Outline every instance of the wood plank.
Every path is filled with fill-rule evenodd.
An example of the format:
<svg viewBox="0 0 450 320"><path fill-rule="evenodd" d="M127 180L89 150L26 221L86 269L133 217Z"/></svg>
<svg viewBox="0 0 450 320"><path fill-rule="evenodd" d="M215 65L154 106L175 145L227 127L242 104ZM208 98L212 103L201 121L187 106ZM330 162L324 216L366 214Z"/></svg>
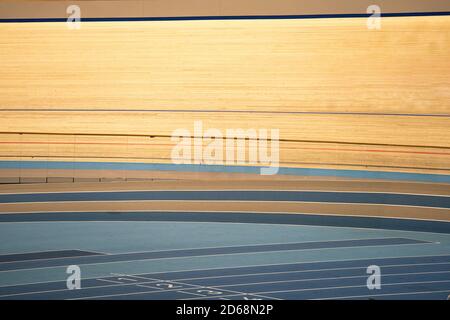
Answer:
<svg viewBox="0 0 450 320"><path fill-rule="evenodd" d="M449 113L450 105L450 16L437 17L382 18L382 30L367 30L365 19L258 20L206 21L84 23L81 30L69 30L64 23L0 24L0 55L2 108L63 108L166 109L243 110L409 113Z"/></svg>

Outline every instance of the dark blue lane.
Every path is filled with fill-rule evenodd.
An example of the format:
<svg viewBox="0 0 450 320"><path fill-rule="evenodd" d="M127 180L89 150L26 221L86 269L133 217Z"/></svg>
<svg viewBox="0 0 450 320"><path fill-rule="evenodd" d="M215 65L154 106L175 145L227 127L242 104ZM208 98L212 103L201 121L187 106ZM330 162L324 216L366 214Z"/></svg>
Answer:
<svg viewBox="0 0 450 320"><path fill-rule="evenodd" d="M217 255L279 251L320 249L331 248L354 247L395 245L414 244L423 244L428 242L420 240L401 238L381 238L379 239L367 239L347 240L325 241L295 243L258 245L226 247L175 250L132 253L106 255L68 258L64 258L53 260L45 260L23 261L0 264L0 271L40 268L47 267L66 266L74 264L79 265L87 264L104 263L128 261L183 257Z"/></svg>
<svg viewBox="0 0 450 320"><path fill-rule="evenodd" d="M419 195L401 194L375 193L335 192L303 191L125 191L123 192L79 192L57 193L15 194L6 194L0 195L0 203L33 202L81 201L122 201L145 200L169 200L232 201L288 201L313 202L356 203L417 206L450 208L450 197L446 196Z"/></svg>
<svg viewBox="0 0 450 320"><path fill-rule="evenodd" d="M0 263L9 262L14 262L34 260L42 260L58 258L77 257L85 256L104 255L100 253L78 250L61 250L59 251L55 251L33 252L28 253L14 254L0 255Z"/></svg>
<svg viewBox="0 0 450 320"><path fill-rule="evenodd" d="M0 287L0 301L6 295L14 295L21 294L34 295L35 292L50 291L67 291L67 286L66 281L52 281L54 282L35 283ZM127 276L120 276L106 277L95 279L82 279L81 283L83 291L89 288L112 286L119 286L131 284L138 284L146 282L152 282L152 278L151 275L140 275L139 277Z"/></svg>
<svg viewBox="0 0 450 320"><path fill-rule="evenodd" d="M215 269L192 271L187 271L163 273L156 273L144 275L165 280L174 280L190 278L203 277L236 276L247 274L265 273L288 272L301 272L310 271L319 272L316 270L331 269L354 268L360 268L365 270L367 266L375 264L381 267L388 265L401 265L409 269L423 271L425 266L431 266L432 270L441 270L439 266L442 264L450 270L450 256L437 256L435 257L394 258L373 259L338 261L306 263L289 264L247 267L220 269ZM414 264L427 264L425 265L414 266Z"/></svg>
<svg viewBox="0 0 450 320"><path fill-rule="evenodd" d="M239 275L228 277L223 277L199 279L173 279L176 280L181 280L185 283L194 285L207 286L211 286L238 285L246 283L271 282L282 281L292 281L303 280L308 281L312 279L356 277L367 279L366 267L354 269L350 269L306 271L294 271L287 273L278 273L266 274L266 273L250 275ZM383 277L388 280L387 275L390 274L398 275L408 273L408 274L419 273L428 273L433 280L448 279L450 280L450 264L444 265L415 266L387 267L383 267L381 270Z"/></svg>
<svg viewBox="0 0 450 320"><path fill-rule="evenodd" d="M375 291L367 295L365 293L362 297L342 298L338 300L405 300L447 300L448 293L447 289L442 291L438 291L422 292L419 291L407 293L397 293L386 295L377 295ZM276 296L279 294L273 294L261 295L244 295L236 295L226 296L226 299L231 300L245 300L244 298L250 299L255 297L262 298L258 300L270 300L269 297L274 295ZM201 298L203 300L217 300L221 299L221 296L215 296L211 297ZM283 296L286 294L292 296L292 299L298 299L295 292L293 293L287 293L283 294ZM272 297L273 300L276 297Z"/></svg>
<svg viewBox="0 0 450 320"><path fill-rule="evenodd" d="M414 285L408 285L408 289L403 285L392 286L387 293L386 289L383 294L374 290L370 291L363 288L326 289L322 292L326 294L322 296L320 292L314 291L303 293L296 291L292 292L272 293L265 294L261 296L255 295L234 295L225 297L230 300L244 300L243 297L258 297L265 298L262 300L269 300L265 296L280 299L292 300L311 299L328 299L351 300L435 300L446 300L450 292L448 288L448 284L440 285L434 289L427 289L424 291L424 287L429 288L429 286L421 284ZM221 296L214 296L216 297L203 298L201 299L212 300L218 300ZM446 289L439 290L439 288L444 288Z"/></svg>
<svg viewBox="0 0 450 320"><path fill-rule="evenodd" d="M368 300L369 298L373 300L447 300L448 295L450 295L450 290L443 290L435 292L434 291L428 292L423 292L400 293L389 295L378 295L374 294L369 297L360 297L341 299L342 300Z"/></svg>
<svg viewBox="0 0 450 320"><path fill-rule="evenodd" d="M364 283L357 287L327 288L299 291L303 289L295 291L286 291L288 288L281 288L286 292L272 292L268 295L278 298L283 299L325 299L360 296L367 296L366 298L373 296L374 299L378 299L375 295L386 294L400 294L416 292L448 291L450 294L450 279L449 281L439 282L420 283L390 284L382 284L380 290L369 290Z"/></svg>
<svg viewBox="0 0 450 320"><path fill-rule="evenodd" d="M215 288L212 290L223 292L223 295L228 296L227 290L231 290L237 292L241 292L245 294L257 295L259 294L270 297L282 299L296 300L303 299L320 299L336 297L384 294L446 290L450 290L450 280L446 280L439 282L416 283L414 278L410 278L407 283L400 282L396 283L386 283L381 290L369 290L366 286L366 279L362 280L349 279L327 280L323 280L319 287L310 282L302 282L303 286L294 283L274 284L269 284L259 286L260 292L256 292L255 287L250 291L245 291L247 286L240 286L221 288ZM170 293L175 297L168 299L179 299L177 291L159 291L148 289L148 291L140 293L136 292L131 295L105 297L100 299L116 300L119 299L150 299L155 300L160 299ZM203 299L204 297L184 297L180 299ZM198 292L197 290L187 289L182 292ZM422 280L426 282L426 276ZM335 286L340 288L331 288Z"/></svg>
<svg viewBox="0 0 450 320"><path fill-rule="evenodd" d="M420 291L450 290L450 276L441 275L437 276L432 274L426 274L422 275L382 276L381 281L381 290L369 290L367 287L367 277L350 278L328 279L266 283L252 284L244 284L224 287L223 289L248 293L252 294L265 293L271 296L284 299L321 299L329 297L339 297L341 293L336 293L337 290L348 288L350 292L346 292L345 295L382 294L402 291L397 291L399 286L403 288L403 292ZM216 287L218 289L222 289L222 287Z"/></svg>
<svg viewBox="0 0 450 320"><path fill-rule="evenodd" d="M356 286L365 286L368 275L361 269L345 275L339 273L329 272L322 279L314 278L295 278L285 277L281 279L274 275L263 278L258 281L251 277L232 282L233 278L229 279L229 283L220 284L214 283L213 279L198 281L188 280L169 282L163 282L156 279L150 279L134 284L122 284L112 285L105 282L102 287L92 287L79 290L66 290L50 292L38 292L17 296L11 296L1 297L1 299L63 299L86 298L107 295L114 295L142 293L152 292L152 294L157 294L162 290L167 290L176 291L180 290L187 291L195 289L204 290L207 286L211 290L219 291L225 294L240 292L251 293L267 291L317 289L333 287ZM390 275L385 272L382 276L383 284L395 284L421 282L429 282L430 284L444 282L450 282L450 272L442 273L402 274L399 275L395 274ZM383 289L378 292L383 294ZM435 288L432 284L431 288Z"/></svg>
<svg viewBox="0 0 450 320"><path fill-rule="evenodd" d="M260 214L237 212L50 212L38 212L34 213L21 213L7 214L5 213L0 215L0 223L5 222L81 221L166 221L189 222L212 222L235 223L255 223L274 224L307 225L364 228L414 231L440 233L450 233L450 222L407 219L348 216L336 215L300 214L266 213Z"/></svg>
<svg viewBox="0 0 450 320"><path fill-rule="evenodd" d="M7 298L1 296L20 294L22 296L12 296L8 298L26 299L43 298L43 294L48 298L56 299L98 295L100 293L104 294L109 292L123 292L114 288L110 291L104 287L120 287L150 282L154 285L160 280L188 283L202 286L237 284L254 282L309 279L356 276L367 276L366 271L367 266L375 264L380 266L383 275L410 273L429 273L433 277L441 279L440 275L450 274L450 256L432 256L428 257L388 258L376 259L320 262L314 263L303 263L231 268L173 272L146 274L142 274L136 277L132 276L117 276L82 280L82 290L67 292L66 281L61 281L0 287L0 299ZM36 292L53 291L57 292L38 293ZM206 279L188 280L201 277Z"/></svg>
<svg viewBox="0 0 450 320"><path fill-rule="evenodd" d="M123 295L124 299L133 299L134 295L126 296L131 293L131 294L142 293L151 291L157 293L155 300L168 299L183 299L195 297L195 296L176 291L176 289L183 290L183 289L196 288L191 286L181 286L172 291L165 291L157 287L149 287L153 284L146 284L142 286L133 285L135 286L110 287L106 288L97 288L92 290L90 296L92 301L94 297L101 296L106 294L117 295ZM19 296L1 297L2 300L52 300L75 299L87 297L83 295L84 290L67 290L62 292L51 292L31 295ZM230 293L232 292L224 291ZM104 298L99 298L103 300Z"/></svg>

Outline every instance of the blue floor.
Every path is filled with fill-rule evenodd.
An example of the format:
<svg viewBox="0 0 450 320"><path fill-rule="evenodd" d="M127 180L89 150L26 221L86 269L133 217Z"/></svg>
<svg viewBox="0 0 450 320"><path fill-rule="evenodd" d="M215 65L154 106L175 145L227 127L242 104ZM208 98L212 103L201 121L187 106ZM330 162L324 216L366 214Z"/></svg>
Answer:
<svg viewBox="0 0 450 320"><path fill-rule="evenodd" d="M361 228L280 224L204 222L144 221L30 221L26 222L0 222L0 299L258 299L446 299L450 292L450 234ZM66 286L66 266L74 264L81 268L81 290L68 290ZM368 290L366 283L369 275L366 271L371 264L381 268L381 289Z"/></svg>

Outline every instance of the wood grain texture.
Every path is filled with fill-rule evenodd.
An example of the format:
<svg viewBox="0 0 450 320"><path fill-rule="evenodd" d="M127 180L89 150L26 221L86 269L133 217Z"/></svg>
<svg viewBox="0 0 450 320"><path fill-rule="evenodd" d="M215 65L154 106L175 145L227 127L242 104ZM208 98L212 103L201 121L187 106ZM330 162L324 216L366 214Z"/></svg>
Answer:
<svg viewBox="0 0 450 320"><path fill-rule="evenodd" d="M381 30L368 30L364 19L265 20L83 23L81 30L69 30L64 23L2 24L0 48L2 108L47 107L52 108L215 109L274 110L428 113L449 113L450 104L450 61L450 17L430 17L383 18Z"/></svg>
<svg viewBox="0 0 450 320"><path fill-rule="evenodd" d="M382 18L382 30L368 30L364 19L265 20L83 23L81 30L69 30L64 23L0 24L0 158L5 159L63 159L72 160L100 159L154 162L169 162L172 144L168 138L176 128L192 129L194 121L202 120L205 128L256 128L281 129L281 163L286 166L317 167L450 173L450 16L427 17ZM97 136L76 136L72 134L97 134ZM39 133L19 136L11 133Z"/></svg>

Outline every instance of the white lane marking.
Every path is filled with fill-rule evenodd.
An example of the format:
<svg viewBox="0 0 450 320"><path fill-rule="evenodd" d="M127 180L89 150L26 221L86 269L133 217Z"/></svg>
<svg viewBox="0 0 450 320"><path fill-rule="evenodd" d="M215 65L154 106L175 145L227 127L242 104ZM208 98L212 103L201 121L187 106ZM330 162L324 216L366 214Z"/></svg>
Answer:
<svg viewBox="0 0 450 320"><path fill-rule="evenodd" d="M122 278L121 277L117 278L119 282L120 281L122 280L123 281L129 281L136 282L139 280L124 278L126 277Z"/></svg>
<svg viewBox="0 0 450 320"><path fill-rule="evenodd" d="M163 289L158 287L150 286L143 284L134 284L134 286L142 287L152 289L164 290ZM149 282L149 284L158 283L156 282Z"/></svg>
<svg viewBox="0 0 450 320"><path fill-rule="evenodd" d="M178 291L176 291L180 293L193 295L201 297L208 297L205 295L191 292L187 292L180 290Z"/></svg>
<svg viewBox="0 0 450 320"><path fill-rule="evenodd" d="M125 284L123 283L122 282L108 279L97 278L99 279L95 279L99 281L110 282L116 284ZM66 289L61 289L63 290L52 290L55 291L63 291ZM50 292L48 291L42 291L45 292ZM83 289L87 289L85 288L80 288ZM101 285L100 287L102 287ZM0 297L2 297L1 295Z"/></svg>

